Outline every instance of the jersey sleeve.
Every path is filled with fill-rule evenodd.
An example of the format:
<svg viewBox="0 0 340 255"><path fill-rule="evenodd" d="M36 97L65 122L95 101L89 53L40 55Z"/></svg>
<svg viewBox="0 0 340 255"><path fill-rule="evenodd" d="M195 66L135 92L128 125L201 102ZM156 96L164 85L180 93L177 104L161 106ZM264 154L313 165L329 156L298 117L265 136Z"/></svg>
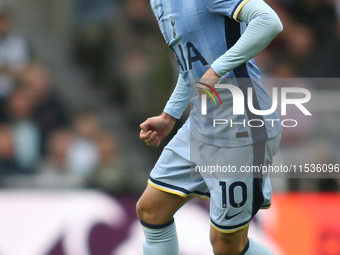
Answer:
<svg viewBox="0 0 340 255"><path fill-rule="evenodd" d="M222 55L211 64L211 68L221 77L238 66L244 63L258 54L269 45L269 44L283 29L281 21L275 12L262 0L252 0L243 7L239 15L240 20L248 24L247 28L236 43Z"/></svg>
<svg viewBox="0 0 340 255"><path fill-rule="evenodd" d="M185 81L180 73L178 79L178 80L175 88L163 111L173 117L177 119L179 119L189 104L190 100L190 88L185 82Z"/></svg>
<svg viewBox="0 0 340 255"><path fill-rule="evenodd" d="M203 0L204 3L210 12L220 15L227 16L239 22L237 18L240 11L245 4L251 0Z"/></svg>

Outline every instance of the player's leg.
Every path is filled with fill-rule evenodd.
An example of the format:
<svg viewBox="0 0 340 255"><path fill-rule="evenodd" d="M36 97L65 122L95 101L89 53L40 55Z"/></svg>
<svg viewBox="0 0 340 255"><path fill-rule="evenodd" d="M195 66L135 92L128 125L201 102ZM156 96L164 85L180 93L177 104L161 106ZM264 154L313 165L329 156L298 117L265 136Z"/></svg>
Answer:
<svg viewBox="0 0 340 255"><path fill-rule="evenodd" d="M192 198L191 194L203 197L209 197L209 193L204 181L202 178L190 178L190 134L185 126L180 129L176 135L164 149L154 168L151 172L147 187L137 204L137 214L142 223L145 236L145 241L143 245L144 255L179 255L179 250L175 224L173 218L173 216L177 210Z"/></svg>
<svg viewBox="0 0 340 255"><path fill-rule="evenodd" d="M213 247L215 255L274 255L271 251L263 245L247 237L248 233L248 226L243 229L233 233L222 233L211 227L211 240Z"/></svg>
<svg viewBox="0 0 340 255"><path fill-rule="evenodd" d="M145 237L145 241L143 244L143 255L174 255L179 254L178 240L173 216L178 209L191 199L191 196L183 197L165 192L152 187L149 184L138 202L136 208L137 214L142 224Z"/></svg>
<svg viewBox="0 0 340 255"><path fill-rule="evenodd" d="M223 254L233 255L237 255L241 254L241 253L246 246L248 241L247 234L248 236L248 226L245 226L247 227L236 232L227 234L226 233L222 233L211 227L210 233L210 237L214 252L214 254L218 255Z"/></svg>
<svg viewBox="0 0 340 255"><path fill-rule="evenodd" d="M166 223L172 220L174 215L176 211L192 198L191 196L183 197L165 192L148 185L144 192L137 203L136 208L138 218L143 222L148 224L159 225Z"/></svg>

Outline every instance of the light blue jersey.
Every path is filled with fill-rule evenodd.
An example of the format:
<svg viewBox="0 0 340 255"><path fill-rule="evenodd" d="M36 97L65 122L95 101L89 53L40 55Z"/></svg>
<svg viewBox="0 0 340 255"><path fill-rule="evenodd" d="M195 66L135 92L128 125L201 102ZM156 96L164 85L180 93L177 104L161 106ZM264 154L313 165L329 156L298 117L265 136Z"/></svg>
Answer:
<svg viewBox="0 0 340 255"><path fill-rule="evenodd" d="M245 172L240 169L265 166L269 166L279 146L281 128L277 112L265 116L252 114L258 110L267 110L272 108L272 102L265 89L258 70L252 57L261 52L282 29L282 24L273 10L261 0L151 0L151 5L167 44L175 53L180 69L180 73L176 87L163 111L178 119L191 101L192 107L189 119L166 146L150 174L149 185L156 189L183 197L191 195L210 200L210 215L212 227L222 233L233 233L246 227L258 209L270 207L272 191L268 172ZM205 93L202 101L197 95L196 84L201 78L210 67L222 78L215 86L216 92L212 99L204 104ZM242 114L233 112L233 98L229 89L220 87L224 84L231 84L231 90L238 90L237 102L241 102L238 106L245 109ZM248 88L252 88L252 104L248 107L247 100ZM228 124L214 126L215 119L225 119ZM264 254L262 249L255 248L258 254ZM235 168L235 173L226 170L230 167ZM242 93L246 99L242 103ZM240 24L237 19L246 22ZM216 96L220 96L221 104Z"/></svg>
<svg viewBox="0 0 340 255"><path fill-rule="evenodd" d="M258 110L266 110L271 108L272 102L265 89L260 77L260 73L253 59L250 60L227 73L221 78L220 83L225 84L232 84L239 87L245 96L245 115L233 115L233 104L232 95L228 89L216 89L221 98L223 105L216 105L211 99L207 104L207 115L201 115L201 101L197 95L196 83L210 67L218 64L216 60L235 44L246 28L246 24L236 21L239 12L247 0L151 0L151 6L166 42L175 54L180 70L180 75L178 83L182 85L182 90L175 91L163 111L178 119L188 105L190 97L193 106L190 116L185 125L190 125L191 134L201 142L221 147L236 147L248 145L266 140L275 136L281 132L281 126L277 112L264 116L254 115L247 106L247 87L253 87L253 107ZM227 120L227 124L214 125L214 119L220 119ZM257 120L250 123L247 122L253 119Z"/></svg>

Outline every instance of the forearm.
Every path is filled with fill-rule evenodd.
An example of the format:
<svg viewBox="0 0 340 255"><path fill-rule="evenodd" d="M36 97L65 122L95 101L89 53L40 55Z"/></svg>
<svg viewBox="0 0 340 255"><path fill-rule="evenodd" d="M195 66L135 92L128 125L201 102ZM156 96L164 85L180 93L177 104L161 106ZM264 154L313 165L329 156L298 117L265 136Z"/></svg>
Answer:
<svg viewBox="0 0 340 255"><path fill-rule="evenodd" d="M186 85L185 81L181 75L179 75L177 83L175 88L163 111L164 112L168 114L174 118L179 119L187 107L190 101L190 87Z"/></svg>
<svg viewBox="0 0 340 255"><path fill-rule="evenodd" d="M164 119L169 122L176 122L177 119L165 112L163 112L160 116Z"/></svg>
<svg viewBox="0 0 340 255"><path fill-rule="evenodd" d="M255 56L268 46L268 45L282 30L282 25L277 15L266 3L261 0L251 0L245 4L238 15L237 19L248 24L247 28L237 42L224 54L213 62L211 66L214 71L220 76L222 76Z"/></svg>

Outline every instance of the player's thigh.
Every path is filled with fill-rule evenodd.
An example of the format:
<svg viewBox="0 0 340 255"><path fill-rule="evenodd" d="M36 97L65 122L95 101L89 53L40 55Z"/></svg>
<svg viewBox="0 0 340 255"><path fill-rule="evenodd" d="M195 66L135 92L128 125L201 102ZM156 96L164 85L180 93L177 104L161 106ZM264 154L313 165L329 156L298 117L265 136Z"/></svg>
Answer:
<svg viewBox="0 0 340 255"><path fill-rule="evenodd" d="M176 211L192 198L192 196L182 197L177 195L162 191L151 186L147 184L147 187L137 203L136 208L137 214L140 219L145 222L151 224L162 224L167 222L171 220Z"/></svg>
<svg viewBox="0 0 340 255"><path fill-rule="evenodd" d="M209 191L203 179L201 178L191 178L190 173L191 164L190 157L190 133L188 127L184 125L178 132L164 149L150 174L150 177L148 181L148 186L137 204L137 214L141 220L151 224L162 224L172 219L175 212L184 204L194 196L205 198L209 197Z"/></svg>
<svg viewBox="0 0 340 255"><path fill-rule="evenodd" d="M248 227L249 229L248 225L247 227L240 230L236 232L230 233L222 233L216 230L215 228L211 227L210 236L211 242L213 246L214 252L214 254L219 254L238 255L240 254L246 245L248 241Z"/></svg>

